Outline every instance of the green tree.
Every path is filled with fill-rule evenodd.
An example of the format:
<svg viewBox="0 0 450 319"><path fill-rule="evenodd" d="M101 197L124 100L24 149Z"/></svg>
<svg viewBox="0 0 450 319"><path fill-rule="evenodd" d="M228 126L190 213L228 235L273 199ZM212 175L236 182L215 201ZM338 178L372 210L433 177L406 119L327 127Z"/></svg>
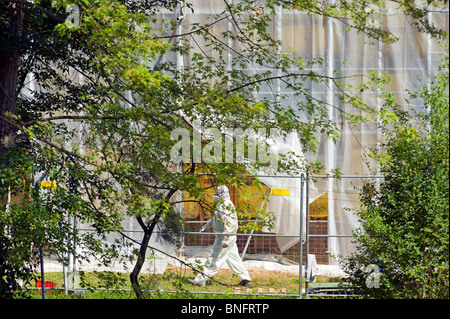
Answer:
<svg viewBox="0 0 450 319"><path fill-rule="evenodd" d="M396 109L384 118L383 127L386 138L385 151L372 153L380 164L380 170L384 177L377 190L374 183L368 184L361 196L362 206L359 212L363 225L354 234L358 250L354 254L343 262L352 282L359 286L362 294L377 298L449 298L449 133L448 56L441 72L435 79L430 90L424 89L412 97L422 98L424 102L423 109L414 114Z"/></svg>

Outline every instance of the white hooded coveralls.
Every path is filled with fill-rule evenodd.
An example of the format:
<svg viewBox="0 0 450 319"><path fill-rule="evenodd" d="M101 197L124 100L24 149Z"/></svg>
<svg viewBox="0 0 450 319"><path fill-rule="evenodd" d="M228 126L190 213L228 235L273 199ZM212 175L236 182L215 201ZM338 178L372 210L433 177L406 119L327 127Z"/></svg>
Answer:
<svg viewBox="0 0 450 319"><path fill-rule="evenodd" d="M227 263L231 270L239 276L241 281L246 280L251 281L248 271L245 268L239 255L238 248L236 244L237 236L232 236L225 235L222 233L236 233L238 229L238 219L234 209L234 205L230 199L229 194L229 189L225 186L219 186L216 191L216 195L221 201L216 209L214 216L202 227L202 231L212 225L216 237L212 249L211 255L207 264L202 273L200 273L195 277L195 281L200 285L204 285L209 278L213 276Z"/></svg>

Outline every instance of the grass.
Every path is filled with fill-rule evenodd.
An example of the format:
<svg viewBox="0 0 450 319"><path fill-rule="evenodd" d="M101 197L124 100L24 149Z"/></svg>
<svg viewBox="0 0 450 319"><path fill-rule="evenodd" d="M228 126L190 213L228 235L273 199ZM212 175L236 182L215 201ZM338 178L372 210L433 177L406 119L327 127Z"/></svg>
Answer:
<svg viewBox="0 0 450 319"><path fill-rule="evenodd" d="M252 278L252 287L246 290L242 289L237 290L238 277L229 270L221 270L205 287L193 286L187 282L187 278L195 278L195 273L191 270L169 266L163 274L142 274L139 279L141 287L145 292L147 298L168 299L216 299L227 298L231 299L238 298L295 298L299 291L299 275L272 271L249 271ZM72 299L76 298L91 299L132 299L136 298L132 290L127 273L109 272L88 272L80 274L80 286L84 288L82 294L66 294L65 289L49 290L45 298L52 299ZM62 272L45 273L45 281L56 282L58 288L63 287L64 281ZM317 276L316 282L339 282L339 278ZM41 298L41 289L30 289L30 298ZM31 282L27 287L34 287L36 282ZM306 284L302 282L302 288Z"/></svg>

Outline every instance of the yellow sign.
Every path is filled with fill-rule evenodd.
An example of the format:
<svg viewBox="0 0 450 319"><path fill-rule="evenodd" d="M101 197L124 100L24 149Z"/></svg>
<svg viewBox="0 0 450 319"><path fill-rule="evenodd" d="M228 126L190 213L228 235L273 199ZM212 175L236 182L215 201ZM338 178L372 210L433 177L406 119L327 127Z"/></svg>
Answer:
<svg viewBox="0 0 450 319"><path fill-rule="evenodd" d="M44 182L40 182L40 188L44 188L55 189L57 188L56 182L46 181L42 181Z"/></svg>
<svg viewBox="0 0 450 319"><path fill-rule="evenodd" d="M276 188L271 188L270 191L270 195L281 196L290 196L290 189Z"/></svg>

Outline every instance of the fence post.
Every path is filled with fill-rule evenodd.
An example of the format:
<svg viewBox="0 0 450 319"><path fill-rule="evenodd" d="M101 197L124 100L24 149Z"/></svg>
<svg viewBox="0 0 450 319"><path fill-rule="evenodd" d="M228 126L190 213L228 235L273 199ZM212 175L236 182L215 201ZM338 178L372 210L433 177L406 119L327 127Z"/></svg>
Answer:
<svg viewBox="0 0 450 319"><path fill-rule="evenodd" d="M46 299L45 290L45 283L44 266L44 262L42 246L39 249L40 258L41 276L41 289L42 299Z"/></svg>
<svg viewBox="0 0 450 319"><path fill-rule="evenodd" d="M77 274L76 267L76 240L75 235L77 227L76 222L76 216L74 213L73 220L73 233L74 231L73 240L73 247L74 253L73 251L72 268L73 290L75 294L76 286L76 278Z"/></svg>

